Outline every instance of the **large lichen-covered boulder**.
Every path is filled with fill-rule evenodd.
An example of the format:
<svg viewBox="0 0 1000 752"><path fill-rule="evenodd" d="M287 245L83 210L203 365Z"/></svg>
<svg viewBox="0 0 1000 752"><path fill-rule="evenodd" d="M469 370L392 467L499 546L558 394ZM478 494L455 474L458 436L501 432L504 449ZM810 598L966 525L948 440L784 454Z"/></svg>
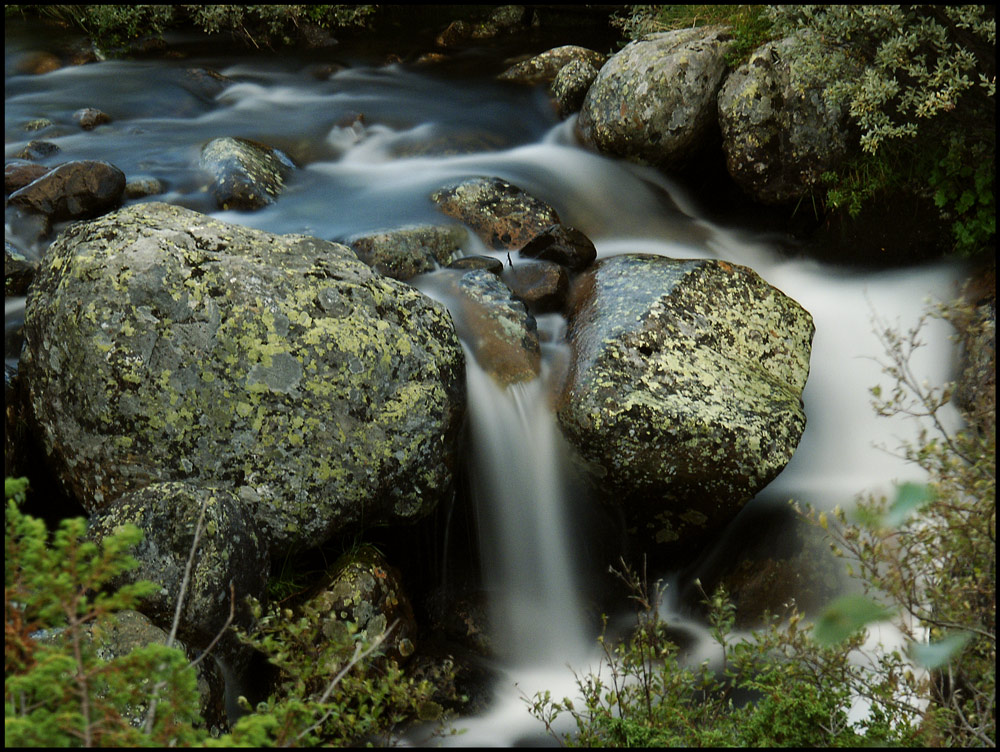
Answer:
<svg viewBox="0 0 1000 752"><path fill-rule="evenodd" d="M284 183L295 166L288 157L278 150L261 143L241 138L224 137L213 139L202 148L199 166L211 175L212 181L210 188L219 209L256 210L273 203L284 187Z"/></svg>
<svg viewBox="0 0 1000 752"><path fill-rule="evenodd" d="M818 184L823 173L837 166L848 154L850 142L845 108L827 97L828 66L838 66L846 78L858 74L841 51L830 47L821 60L814 54L802 54L798 37L790 37L762 45L749 59L727 77L718 95L718 114L728 171L736 183L754 200L767 204L778 204L796 200L808 194Z"/></svg>
<svg viewBox="0 0 1000 752"><path fill-rule="evenodd" d="M709 138L716 120L716 97L726 69L725 55L729 45L730 35L725 27L701 27L648 35L629 44L605 63L588 91L579 115L578 128L584 142L602 152L665 168L675 167L688 161Z"/></svg>
<svg viewBox="0 0 1000 752"><path fill-rule="evenodd" d="M801 395L808 374L813 322L802 307L747 268L716 260L679 260L644 254L629 254L601 260L577 279L570 296L568 336L573 352L566 383L558 399L557 416L562 430L597 484L615 504L620 504L632 527L669 549L683 549L728 522L754 494L772 480L791 458L806 424Z"/></svg>
<svg viewBox="0 0 1000 752"><path fill-rule="evenodd" d="M88 511L98 511L124 493L167 479L234 489L251 505L266 540L274 551L317 544L344 528L411 521L428 514L451 489L454 455L464 410L464 356L447 309L410 286L374 273L345 246L301 235L277 235L228 224L186 209L149 202L67 229L49 248L26 302L26 347L22 363L35 420L55 474Z"/></svg>
<svg viewBox="0 0 1000 752"><path fill-rule="evenodd" d="M561 223L558 214L551 206L501 178L473 178L443 188L433 193L431 198L442 212L465 223L491 248L513 250L520 248L551 225Z"/></svg>

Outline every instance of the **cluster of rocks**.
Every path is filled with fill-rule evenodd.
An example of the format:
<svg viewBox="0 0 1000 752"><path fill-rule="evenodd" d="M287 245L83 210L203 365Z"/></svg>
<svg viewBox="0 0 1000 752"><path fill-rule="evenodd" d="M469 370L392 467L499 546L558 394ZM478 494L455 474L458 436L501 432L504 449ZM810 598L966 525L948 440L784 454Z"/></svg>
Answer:
<svg viewBox="0 0 1000 752"><path fill-rule="evenodd" d="M83 219L60 233L34 273L7 247L7 294L28 293L21 374L30 421L62 486L93 515L95 537L129 521L145 532L135 576L156 580L164 587L143 609L162 628L170 623L185 564L198 531L198 554L180 631L186 642L203 648L226 622L234 595L237 625L251 624L246 595L261 600L273 558L320 545L341 533L420 521L453 496L465 402L465 345L501 387L537 377L541 355L535 316L556 311L566 316L572 355L556 405L559 424L601 497L621 511L633 534L652 550L685 551L725 525L791 458L806 423L800 398L808 373L813 324L807 311L747 268L721 261L679 260L632 253L601 260L587 235L563 222L553 207L497 176L484 176L442 186L429 197L443 214L441 224L392 228L336 243L303 236L279 236L221 222L193 211L153 202L116 209L130 196L156 194L158 186L132 187L118 168L103 162L70 162L48 169L36 161L48 153L42 140L4 167L8 204L49 223ZM719 130L733 179L762 203L800 197L845 149L840 112L828 111L784 41L759 50L735 72L726 67L727 30L710 28L651 35L609 57L578 46L559 47L514 65L500 76L505 81L547 86L563 117L578 111L583 142L606 153L669 168L687 161ZM390 649L401 661L413 654L418 628L398 575L381 555L367 549L336 565L309 599L309 612L359 622L372 636L396 622ZM257 210L277 200L296 165L276 148L243 139L219 138L205 145L200 156L219 209ZM439 41L443 47L525 25L524 9L501 12L482 29L449 27ZM465 634L470 651L489 650L479 608L450 629ZM492 250L516 255L517 263L461 255L470 232ZM434 269L449 308L418 291L408 281ZM232 641L219 648L233 666L246 660ZM101 127L100 115L81 112L79 127Z"/></svg>
<svg viewBox="0 0 1000 752"><path fill-rule="evenodd" d="M733 41L728 27L709 26L647 35L608 57L581 47L559 47L511 67L498 78L530 85L548 83L559 113L565 117L578 112L577 129L581 141L600 152L667 169L685 167L720 136L730 176L751 199L762 204L786 204L811 193L823 173L838 165L850 150L845 112L826 101L818 72L808 57L795 53L803 40L793 37L767 43L754 51L747 62L732 70L725 59ZM832 47L827 54L848 72L851 63Z"/></svg>

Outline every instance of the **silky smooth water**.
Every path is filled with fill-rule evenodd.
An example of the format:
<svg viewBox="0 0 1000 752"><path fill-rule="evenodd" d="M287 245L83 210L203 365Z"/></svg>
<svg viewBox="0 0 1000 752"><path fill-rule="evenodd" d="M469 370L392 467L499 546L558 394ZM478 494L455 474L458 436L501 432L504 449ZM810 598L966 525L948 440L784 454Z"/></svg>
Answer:
<svg viewBox="0 0 1000 752"><path fill-rule="evenodd" d="M884 451L916 436L917 426L902 418L877 418L870 406L869 387L887 382L874 359L884 355L871 327L873 315L906 329L915 324L928 298L953 298L963 269L951 263L880 272L845 269L807 260L790 260L776 250L775 238L706 221L680 187L660 172L589 152L574 139L573 120L559 122L542 88L501 85L490 75L503 69L502 61L475 60L477 73L380 63L375 53L337 48L340 71L317 77L316 60L288 57L228 58L193 52L186 60L110 61L33 76L18 74L16 64L38 42L8 29L5 48L5 154L8 158L34 139L53 141L62 151L42 162L51 165L72 159L103 159L120 167L128 177L156 177L165 183L166 193L145 200L165 201L206 212L223 220L280 233L305 233L332 240L417 223L449 223L428 197L448 182L479 176L504 178L553 206L565 223L581 229L594 241L600 258L633 251L682 258L717 258L749 266L812 313L816 326L809 380L804 395L808 423L797 452L785 470L750 504L776 504L794 498L823 507L849 505L858 492L889 489L893 481L921 479L916 469ZM496 702L487 716L458 722L470 731L456 740L465 745L508 746L540 735L541 725L529 716L522 696L549 688L555 697L573 694L572 671L594 666L593 640L597 625L583 617L588 590L577 534L568 524L588 502L571 470L548 402L555 359L566 357L561 318L544 322L543 377L502 391L468 358L471 470L485 584L490 592L498 647ZM298 166L275 204L253 213L216 211L208 195L208 177L197 168L201 146L215 136L245 136L283 149ZM929 325L913 366L919 377L938 385L950 375L952 349L945 326ZM221 92L208 94L192 82L188 68L212 67L233 80ZM5 300L6 356L16 358L16 329L23 317L23 299ZM112 123L82 132L71 120L80 107L97 107L112 116ZM19 233L15 215L7 211L6 238L30 256L45 249ZM492 253L472 233L462 250L467 254ZM24 131L24 124L43 116L55 124L35 134ZM430 292L434 274L413 281Z"/></svg>

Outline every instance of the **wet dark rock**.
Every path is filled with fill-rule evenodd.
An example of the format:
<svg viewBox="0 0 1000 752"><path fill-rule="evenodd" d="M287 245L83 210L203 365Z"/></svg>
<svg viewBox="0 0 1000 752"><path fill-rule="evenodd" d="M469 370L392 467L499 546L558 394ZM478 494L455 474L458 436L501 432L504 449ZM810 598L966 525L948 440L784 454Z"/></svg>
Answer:
<svg viewBox="0 0 1000 752"><path fill-rule="evenodd" d="M149 177L143 178L134 178L127 180L124 192L125 198L130 199L142 198L163 193L165 188L162 182L158 179Z"/></svg>
<svg viewBox="0 0 1000 752"><path fill-rule="evenodd" d="M95 513L122 495L158 481L185 480L193 484L236 488L253 509L268 544L277 551L320 544L338 531L361 526L404 523L421 518L452 493L452 472L464 407L464 356L447 309L410 286L374 273L345 246L301 235L276 235L221 222L189 210L154 202L137 204L91 222L70 225L49 248L27 298L23 367L30 389L30 401L54 474L73 497Z"/></svg>
<svg viewBox="0 0 1000 752"><path fill-rule="evenodd" d="M5 162L5 194L9 195L27 185L43 175L50 172L52 168L22 159L13 159Z"/></svg>
<svg viewBox="0 0 1000 752"><path fill-rule="evenodd" d="M712 593L721 585L735 607L736 629L751 629L764 626L766 613L779 618L789 617L793 606L801 613L811 616L818 614L841 592L845 584L843 562L835 557L829 549L829 539L822 529L796 514L790 506L749 505L713 546L712 554L694 567L694 574L702 586L687 585L680 597L697 609L703 603L703 592Z"/></svg>
<svg viewBox="0 0 1000 752"><path fill-rule="evenodd" d="M123 172L108 162L87 160L63 163L10 195L9 204L26 211L45 215L55 222L91 218L110 211L120 205L124 191L126 180Z"/></svg>
<svg viewBox="0 0 1000 752"><path fill-rule="evenodd" d="M212 140L201 150L200 167L213 175L211 190L219 209L256 210L273 203L283 188L285 181L295 167L290 159L279 151L263 144L246 139L225 137Z"/></svg>
<svg viewBox="0 0 1000 752"><path fill-rule="evenodd" d="M557 264L546 261L534 261L507 268L503 274L503 280L517 297L523 300L532 312L541 313L561 311L565 302L569 287L569 278L565 268Z"/></svg>
<svg viewBox="0 0 1000 752"><path fill-rule="evenodd" d="M756 50L746 62L728 76L718 95L718 114L728 170L734 181L754 200L766 204L787 203L808 195L819 183L823 173L839 165L848 154L851 139L848 131L846 110L829 102L825 95L824 82L830 74L816 70L811 57L796 53L800 42L793 37L768 43ZM844 67L846 76L852 74L845 55L831 47L825 54L829 64Z"/></svg>
<svg viewBox="0 0 1000 752"><path fill-rule="evenodd" d="M24 295L35 275L38 267L38 262L27 258L10 243L5 241L4 273L5 281L5 296L17 296Z"/></svg>
<svg viewBox="0 0 1000 752"><path fill-rule="evenodd" d="M391 630L380 651L402 664L414 653L417 646L417 626L410 601L404 589L400 571L388 563L373 546L364 545L341 557L331 568L330 573L310 594L305 603L305 613L320 623L322 633L331 638L338 633L346 634L346 622L354 624L363 640L369 642Z"/></svg>
<svg viewBox="0 0 1000 752"><path fill-rule="evenodd" d="M588 91L599 73L599 68L583 60L574 60L562 67L556 75L551 84L549 92L556 102L559 114L563 118L580 111Z"/></svg>
<svg viewBox="0 0 1000 752"><path fill-rule="evenodd" d="M60 152L61 148L56 144L48 141L32 140L23 149L14 155L16 158L28 160L41 160L51 156Z"/></svg>
<svg viewBox="0 0 1000 752"><path fill-rule="evenodd" d="M540 351L536 321L528 311L524 302L516 298L499 276L486 267L469 270L442 270L427 281L436 287L436 297L447 300L449 309L456 312L455 325L462 342L470 349L478 365L502 387L535 378L540 370Z"/></svg>
<svg viewBox="0 0 1000 752"><path fill-rule="evenodd" d="M588 267L595 261L597 254L595 246L583 232L571 227L557 224L549 227L534 237L520 249L519 255L526 258L539 259L556 263L578 272Z"/></svg>
<svg viewBox="0 0 1000 752"><path fill-rule="evenodd" d="M808 373L813 324L808 312L748 268L714 260L678 260L641 253L604 258L575 280L568 305L568 339L573 352L566 384L558 399L557 422L599 489L624 512L634 529L666 552L690 547L731 520L743 505L781 471L793 454L806 424L801 395Z"/></svg>
<svg viewBox="0 0 1000 752"><path fill-rule="evenodd" d="M511 250L519 248L550 226L560 222L558 215L552 207L515 186L499 178L474 178L435 192L431 197L442 212L467 224L490 248Z"/></svg>
<svg viewBox="0 0 1000 752"><path fill-rule="evenodd" d="M480 590L472 591L452 592L443 588L436 591L429 596L426 604L428 613L430 631L434 634L464 647L483 657L489 657L494 655L495 646L491 637L489 622L489 601L486 593Z"/></svg>
<svg viewBox="0 0 1000 752"><path fill-rule="evenodd" d="M462 257L455 259L446 266L451 269L466 270L484 269L498 276L502 274L504 267L503 263L499 260L490 256L476 255Z"/></svg>
<svg viewBox="0 0 1000 752"><path fill-rule="evenodd" d="M99 109L93 108L84 108L73 113L73 120L77 122L83 130L91 130L99 125L111 122L111 117Z"/></svg>
<svg viewBox="0 0 1000 752"><path fill-rule="evenodd" d="M436 39L436 44L442 47L449 48L462 45L470 39L472 34L472 25L463 20L457 20L452 22L440 33Z"/></svg>
<svg viewBox="0 0 1000 752"><path fill-rule="evenodd" d="M604 64L606 57L601 53L575 45L565 45L547 51L512 66L496 77L500 80L530 85L552 82L563 68L572 62L585 63L597 70Z"/></svg>
<svg viewBox="0 0 1000 752"><path fill-rule="evenodd" d="M268 552L264 538L257 528L252 507L233 490L204 487L178 481L151 484L124 494L90 519L90 535L99 542L121 525L133 524L143 532L143 538L131 552L139 566L117 577L109 584L115 588L140 580L149 580L161 585L161 589L141 601L137 608L162 629L171 629L185 571L195 540L199 519L201 527L178 627L179 637L192 646L204 649L224 628L232 610L234 614L233 624L247 629L254 621L246 597L263 600L269 567ZM230 635L231 648L236 644L234 636Z"/></svg>
<svg viewBox="0 0 1000 752"><path fill-rule="evenodd" d="M17 72L30 75L39 75L54 71L62 67L62 63L58 56L51 53L39 51L30 53L17 62L16 67Z"/></svg>
<svg viewBox="0 0 1000 752"><path fill-rule="evenodd" d="M467 231L462 227L454 225L440 226L421 226L388 231L352 238L349 243L359 259L380 273L402 281L406 281L419 274L431 271L439 265L448 265L467 237Z"/></svg>
<svg viewBox="0 0 1000 752"><path fill-rule="evenodd" d="M731 36L724 27L701 27L648 35L628 45L608 60L589 89L581 110L578 123L580 135L584 142L602 152L665 168L677 167L690 161L710 137L717 120L716 99L726 68L725 56Z"/></svg>
<svg viewBox="0 0 1000 752"><path fill-rule="evenodd" d="M186 72L185 88L192 93L210 100L234 82L232 79L212 69L204 68L188 68Z"/></svg>

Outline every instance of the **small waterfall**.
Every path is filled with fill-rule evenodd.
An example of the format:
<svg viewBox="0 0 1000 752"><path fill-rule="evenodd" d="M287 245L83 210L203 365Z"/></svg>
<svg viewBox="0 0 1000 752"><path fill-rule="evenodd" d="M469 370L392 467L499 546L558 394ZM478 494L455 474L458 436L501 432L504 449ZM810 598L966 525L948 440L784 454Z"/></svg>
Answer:
<svg viewBox="0 0 1000 752"><path fill-rule="evenodd" d="M499 654L516 664L536 666L543 664L561 665L584 654L586 631L583 624L571 542L568 538L568 489L563 468L562 438L556 427L543 377L500 389L467 351L468 410L473 442L473 495L479 527L484 580L491 593L491 620Z"/></svg>

